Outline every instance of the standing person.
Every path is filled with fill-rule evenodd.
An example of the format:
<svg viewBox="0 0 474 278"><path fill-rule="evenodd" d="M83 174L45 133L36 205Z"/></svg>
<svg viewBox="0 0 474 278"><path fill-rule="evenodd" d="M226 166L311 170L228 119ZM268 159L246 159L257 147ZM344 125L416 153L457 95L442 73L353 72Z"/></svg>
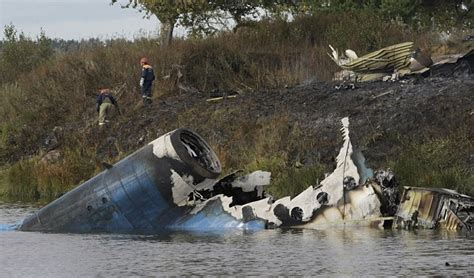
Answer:
<svg viewBox="0 0 474 278"><path fill-rule="evenodd" d="M150 104L151 102L152 86L155 79L153 68L149 65L148 60L146 57L144 57L140 59L140 63L142 67L141 77L140 82L141 92L144 105L145 104Z"/></svg>
<svg viewBox="0 0 474 278"><path fill-rule="evenodd" d="M99 120L99 126L102 126L109 122L108 116L113 106L118 110L118 104L115 98L112 94L110 89L101 89L96 101L96 109L99 114L98 122Z"/></svg>

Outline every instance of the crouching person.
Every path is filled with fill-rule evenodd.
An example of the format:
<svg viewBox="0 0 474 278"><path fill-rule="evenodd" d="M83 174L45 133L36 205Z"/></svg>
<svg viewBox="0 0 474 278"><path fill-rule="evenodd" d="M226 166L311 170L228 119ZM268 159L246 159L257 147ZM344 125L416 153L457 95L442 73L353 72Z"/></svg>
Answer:
<svg viewBox="0 0 474 278"><path fill-rule="evenodd" d="M99 126L102 126L109 122L109 118L111 113L112 107L112 106L116 106L115 107L119 113L120 113L118 109L118 104L115 98L112 94L110 89L101 89L100 92L99 96L97 98L96 105L96 109L99 115L98 122L99 120Z"/></svg>

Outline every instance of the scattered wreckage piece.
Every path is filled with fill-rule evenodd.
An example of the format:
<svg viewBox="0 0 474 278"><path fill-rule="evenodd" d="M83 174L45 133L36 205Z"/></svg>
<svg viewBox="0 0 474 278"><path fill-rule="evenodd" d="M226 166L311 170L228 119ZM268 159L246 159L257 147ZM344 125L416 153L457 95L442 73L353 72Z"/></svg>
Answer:
<svg viewBox="0 0 474 278"><path fill-rule="evenodd" d="M335 206L327 206L318 211L311 220L301 226L302 228L321 229L338 226L368 226L381 228L388 225L384 222L391 223L393 217L383 217L381 211L381 204L379 196L376 193L374 185L371 183L366 183L344 193L344 201Z"/></svg>
<svg viewBox="0 0 474 278"><path fill-rule="evenodd" d="M464 53L447 55L434 58L425 53L418 48L413 51L413 42L406 42L383 48L360 57L357 57L352 50L346 50L345 55L341 55L333 46L329 45L332 51L330 57L342 70L334 74L333 80L347 82L361 82L381 80L384 81L396 81L405 76L437 77L442 76L457 76L473 74L474 70L474 48Z"/></svg>
<svg viewBox="0 0 474 278"><path fill-rule="evenodd" d="M469 196L460 194L453 190L438 188L428 188L404 187L404 191L402 194L398 210L395 215L393 226L395 228L409 229L422 228L426 228L430 229L439 228L450 230L464 230L469 232L473 230L474 226L474 198Z"/></svg>
<svg viewBox="0 0 474 278"><path fill-rule="evenodd" d="M352 71L356 73L373 74L377 73L379 74L390 73L396 70L404 69L409 67L412 54L413 42L405 42L398 44L392 45L367 54L354 59L350 59L346 61L342 60L338 53L334 48L330 46L332 50L332 54L328 54L342 69Z"/></svg>
<svg viewBox="0 0 474 278"><path fill-rule="evenodd" d="M372 185L374 188L376 193L379 197L382 205L381 208L382 215L386 217L394 216L398 209L398 206L400 201L399 196L399 185L391 168L386 170L379 170L374 173L374 177L372 181Z"/></svg>
<svg viewBox="0 0 474 278"><path fill-rule="evenodd" d="M432 64L429 68L430 76L455 76L467 74L468 75L474 73L474 49L472 49L465 53L449 55L442 56L436 58L437 61Z"/></svg>
<svg viewBox="0 0 474 278"><path fill-rule="evenodd" d="M401 49L399 54L396 52L391 54L386 52L396 50L399 45L395 45L378 51L370 53L354 60L350 59L340 58L337 59L330 56L343 70L335 73L333 80L347 82L366 82L379 80L388 81L396 81L409 72L410 56L408 49ZM333 55L338 52L337 51L333 51ZM382 58L377 58L378 55ZM392 47L396 47L393 50Z"/></svg>
<svg viewBox="0 0 474 278"><path fill-rule="evenodd" d="M239 95L236 94L234 95L230 95L226 96L216 97L210 98L205 101L209 102L214 102L216 101L228 99L235 98Z"/></svg>
<svg viewBox="0 0 474 278"><path fill-rule="evenodd" d="M336 84L334 87L335 90L354 90L358 88L356 84L357 83L351 82L350 83Z"/></svg>
<svg viewBox="0 0 474 278"><path fill-rule="evenodd" d="M412 72L425 68L429 68L432 64L433 66L433 61L431 57L420 49L421 48L416 48L414 52L413 53L413 58L409 67L410 71Z"/></svg>
<svg viewBox="0 0 474 278"><path fill-rule="evenodd" d="M434 60L432 64L428 66L415 68L411 67L411 71L408 75L420 75L424 77L432 76L437 77L443 76L445 77L467 75L474 73L474 49L472 49L464 53L447 55L440 56L432 59Z"/></svg>

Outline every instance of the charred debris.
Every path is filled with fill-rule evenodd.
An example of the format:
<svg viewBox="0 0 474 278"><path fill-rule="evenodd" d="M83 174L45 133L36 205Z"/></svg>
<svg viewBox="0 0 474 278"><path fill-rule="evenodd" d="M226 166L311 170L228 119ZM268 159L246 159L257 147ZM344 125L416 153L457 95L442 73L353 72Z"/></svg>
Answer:
<svg viewBox="0 0 474 278"><path fill-rule="evenodd" d="M271 183L271 172L258 171L245 175L238 171L218 179L222 171L220 161L208 143L192 130L178 129L165 134L84 183L41 209L23 221L18 229L24 231L83 232L110 232L114 233L129 232L151 233L167 230L201 231L235 229L254 230L284 227L319 229L341 226L366 226L403 229L432 228L471 231L474 225L474 198L450 190L409 187L405 187L401 193L394 174L390 169L375 171L366 167L363 154L353 147L349 135L349 118L341 119L341 129L343 144L336 159L336 169L318 184L310 186L294 198L286 197L277 200L265 193L265 186Z"/></svg>
<svg viewBox="0 0 474 278"><path fill-rule="evenodd" d="M340 52L329 44L332 53L328 53L329 57L342 69L335 74L333 80L340 83L335 86L336 89L356 89L356 82L379 81L400 81L407 78L419 78L468 75L474 73L474 48L462 53L432 57L420 49L415 47L413 42L405 42L386 47L359 57L353 50L348 49L343 52Z"/></svg>

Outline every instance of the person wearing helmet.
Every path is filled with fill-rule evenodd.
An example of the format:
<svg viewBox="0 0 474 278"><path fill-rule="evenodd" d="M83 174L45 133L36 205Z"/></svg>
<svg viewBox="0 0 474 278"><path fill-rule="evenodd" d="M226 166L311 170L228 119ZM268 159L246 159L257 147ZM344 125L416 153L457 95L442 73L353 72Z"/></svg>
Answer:
<svg viewBox="0 0 474 278"><path fill-rule="evenodd" d="M144 57L140 59L140 63L142 67L141 77L140 82L141 92L144 105L145 104L150 104L151 102L151 98L153 81L155 80L155 77L153 69L149 64L147 58Z"/></svg>
<svg viewBox="0 0 474 278"><path fill-rule="evenodd" d="M116 106L115 107L120 114L120 112L118 109L118 104L115 98L112 94L110 89L106 88L102 89L101 89L96 101L96 109L99 114L99 126L102 126L109 122L108 115L110 112L112 108L112 106Z"/></svg>

